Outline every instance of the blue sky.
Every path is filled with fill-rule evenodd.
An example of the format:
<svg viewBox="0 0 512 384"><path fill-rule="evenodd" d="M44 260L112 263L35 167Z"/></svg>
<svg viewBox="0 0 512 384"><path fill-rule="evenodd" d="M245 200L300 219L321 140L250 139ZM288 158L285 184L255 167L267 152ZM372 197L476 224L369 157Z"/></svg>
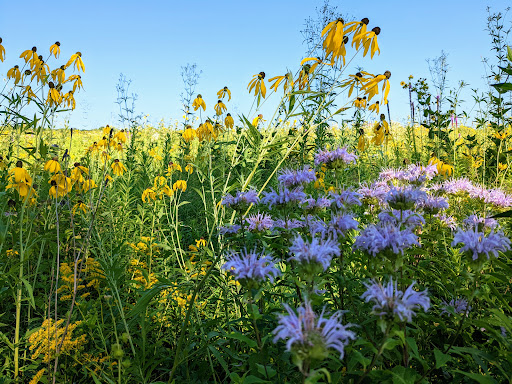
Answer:
<svg viewBox="0 0 512 384"><path fill-rule="evenodd" d="M116 125L118 111L116 85L121 72L132 81L131 90L138 94L137 111L148 115L149 122L155 125L163 118L166 124L182 117L180 97L183 88L179 67L194 62L202 72L197 89L206 101L208 115L214 115L213 106L217 100L216 92L226 85L231 89L233 97L227 108L234 115L249 112L253 100L246 88L253 74L264 71L268 78L282 74L288 69L295 71L306 52L301 33L306 17L315 15L315 6L322 6L322 0L247 1L122 1L92 0L87 2L56 2L26 1L20 14L20 5L12 1L3 1L0 17L0 32L8 59L0 67L4 77L8 69L20 61L17 57L24 50L37 45L39 52L46 51L57 39L62 45L62 56L55 63L64 63L73 52L81 51L86 70L83 79L85 90L77 96L77 109L68 115L71 127L89 129L107 124ZM437 1L377 1L351 2L330 0L339 10L355 19L370 18L370 27L379 26L382 30L378 40L382 55L371 60L360 57L353 63L373 73L392 71L390 101L392 120L405 121L409 113L407 92L400 88L399 83L410 75L430 78L426 59L438 57L443 49L448 55L448 85L454 87L462 79L470 85L462 98L472 100L470 87L484 91L488 88L482 77L485 73L481 58L492 57L490 38L486 31L487 5L494 11L503 11L511 3L503 0ZM263 112L266 117L275 109L278 99L274 97L267 101ZM464 107L468 112L474 103L468 102Z"/></svg>

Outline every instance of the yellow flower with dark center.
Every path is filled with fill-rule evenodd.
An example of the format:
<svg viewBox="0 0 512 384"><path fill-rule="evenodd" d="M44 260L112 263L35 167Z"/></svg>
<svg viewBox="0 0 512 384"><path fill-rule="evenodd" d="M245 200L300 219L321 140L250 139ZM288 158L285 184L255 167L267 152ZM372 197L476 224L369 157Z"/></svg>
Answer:
<svg viewBox="0 0 512 384"><path fill-rule="evenodd" d="M224 123L226 127L226 128L230 129L234 127L234 120L230 113L228 113L225 118Z"/></svg>
<svg viewBox="0 0 512 384"><path fill-rule="evenodd" d="M55 198L64 196L71 192L73 184L71 178L68 177L61 173L57 173L52 176L49 182L51 186L49 193Z"/></svg>
<svg viewBox="0 0 512 384"><path fill-rule="evenodd" d="M215 110L217 115L222 115L227 109L224 103L219 99L217 103L214 107Z"/></svg>
<svg viewBox="0 0 512 384"><path fill-rule="evenodd" d="M81 186L81 192L85 193L89 191L89 190L98 187L93 179L89 179L84 181Z"/></svg>
<svg viewBox="0 0 512 384"><path fill-rule="evenodd" d="M371 142L378 146L380 146L382 143L384 139L384 134L385 134L383 126L378 122L376 122L373 128L374 136Z"/></svg>
<svg viewBox="0 0 512 384"><path fill-rule="evenodd" d="M126 134L124 129L122 129L114 135L114 139L115 139L119 142L125 144L127 140Z"/></svg>
<svg viewBox="0 0 512 384"><path fill-rule="evenodd" d="M5 58L5 49L2 45L2 38L0 38L0 61L2 61L3 62Z"/></svg>
<svg viewBox="0 0 512 384"><path fill-rule="evenodd" d="M187 187L187 182L184 180L177 180L173 185L173 189L175 192L178 188L179 189L184 192L186 191Z"/></svg>
<svg viewBox="0 0 512 384"><path fill-rule="evenodd" d="M32 183L32 179L28 172L23 168L23 164L21 160L16 162L16 167L9 171L8 176L9 174L9 180L14 183L26 183L31 185Z"/></svg>
<svg viewBox="0 0 512 384"><path fill-rule="evenodd" d="M373 112L377 113L378 115L379 111L379 103L380 105L379 101L374 102L376 103L370 105L368 109Z"/></svg>
<svg viewBox="0 0 512 384"><path fill-rule="evenodd" d="M408 85L406 82L402 81L401 80L400 85L401 87L405 89L406 87L407 89Z"/></svg>
<svg viewBox="0 0 512 384"><path fill-rule="evenodd" d="M355 44L357 51L361 42L361 36L365 35L367 31L367 26L369 23L369 18L364 18L360 21L356 21L345 24L344 29L344 34L347 35L352 33L352 48Z"/></svg>
<svg viewBox="0 0 512 384"><path fill-rule="evenodd" d="M500 133L498 132L494 133L494 136L500 140L505 140L510 134L510 132L508 131L503 131Z"/></svg>
<svg viewBox="0 0 512 384"><path fill-rule="evenodd" d="M322 44L327 57L331 56L331 62L335 62L340 56L345 60L346 51L345 44L348 42L348 38L345 38L344 33L344 19L339 18L327 24L327 26L323 29L321 33L321 37L325 36L324 40Z"/></svg>
<svg viewBox="0 0 512 384"><path fill-rule="evenodd" d="M377 38L381 31L380 27L374 27L371 31L367 31L359 33L359 34L354 36L353 39L360 40L362 45L364 48L363 58L367 55L369 50L371 54L371 59L377 51L380 56L380 48L378 47Z"/></svg>
<svg viewBox="0 0 512 384"><path fill-rule="evenodd" d="M193 165L191 164L187 164L186 168L185 166L185 170L188 174L192 174L193 172Z"/></svg>
<svg viewBox="0 0 512 384"><path fill-rule="evenodd" d="M166 174L167 177L170 177L173 173L175 171L183 172L182 169L182 168L179 164L171 162L169 162L168 167Z"/></svg>
<svg viewBox="0 0 512 384"><path fill-rule="evenodd" d="M76 102L74 98L74 95L72 89L62 96L63 103L64 103L69 107L74 110L76 107Z"/></svg>
<svg viewBox="0 0 512 384"><path fill-rule="evenodd" d="M194 109L194 111L197 111L201 106L205 112L206 108L206 105L204 100L203 99L201 94L198 94L192 105Z"/></svg>
<svg viewBox="0 0 512 384"><path fill-rule="evenodd" d="M283 88L285 95L288 90L289 89L293 89L294 83L293 76L290 72L282 76L277 76L269 79L269 83L274 82L275 83L270 86L270 89L273 89L277 93L277 89L282 82L283 84Z"/></svg>
<svg viewBox="0 0 512 384"><path fill-rule="evenodd" d="M58 58L60 55L60 42L56 41L50 48L50 54L54 55L55 58Z"/></svg>
<svg viewBox="0 0 512 384"><path fill-rule="evenodd" d="M382 90L384 92L382 104L383 105L387 104L387 99L390 89L390 84L389 80L391 76L391 72L386 70L384 74L375 76L374 78L368 81L361 87L361 91L364 91L368 98L369 102L373 97L379 93L379 83L383 81Z"/></svg>
<svg viewBox="0 0 512 384"><path fill-rule="evenodd" d="M364 108L366 107L366 103L367 101L366 96L362 98L361 97L357 97L354 101L353 103L354 107L359 108Z"/></svg>
<svg viewBox="0 0 512 384"><path fill-rule="evenodd" d="M57 173L61 171L61 167L57 160L59 159L57 157L53 157L51 160L47 161L44 167L44 170L49 172L52 173Z"/></svg>
<svg viewBox="0 0 512 384"><path fill-rule="evenodd" d="M33 91L30 85L26 85L28 86L25 86L23 91L22 94L23 95L27 95L28 102L29 104L32 99L36 99L37 97Z"/></svg>
<svg viewBox="0 0 512 384"><path fill-rule="evenodd" d="M73 75L66 79L64 83L66 83L70 81L73 81L73 87L72 89L75 93L78 88L79 90L83 88L83 84L80 75Z"/></svg>
<svg viewBox="0 0 512 384"><path fill-rule="evenodd" d="M81 210L85 215L87 212L87 206L84 202L80 200L77 204L75 204L72 210L72 212L73 214L80 213Z"/></svg>
<svg viewBox="0 0 512 384"><path fill-rule="evenodd" d="M265 76L265 72L260 72L260 73L253 75L253 78L249 83L247 88L249 89L249 93L251 93L254 88L254 95L256 96L261 95L264 99L266 95L266 87L264 81Z"/></svg>
<svg viewBox="0 0 512 384"><path fill-rule="evenodd" d="M187 143L191 142L196 136L196 134L194 130L191 126L187 126L182 135L183 140Z"/></svg>
<svg viewBox="0 0 512 384"><path fill-rule="evenodd" d="M10 79L14 79L16 85L17 84L20 82L21 78L21 73L18 65L15 65L14 67L8 70L7 74L7 78Z"/></svg>
<svg viewBox="0 0 512 384"><path fill-rule="evenodd" d="M127 170L125 166L118 160L120 159L115 159L112 165L111 166L114 175L118 176L122 176L124 172L128 171Z"/></svg>
<svg viewBox="0 0 512 384"><path fill-rule="evenodd" d="M48 84L49 88L47 99L47 103L51 105L58 105L61 103L62 97L60 93L55 87L54 83L50 81Z"/></svg>
<svg viewBox="0 0 512 384"><path fill-rule="evenodd" d="M83 183L84 179L83 174L87 175L89 174L89 170L85 167L80 165L80 163L76 162L78 163L74 163L74 167L71 173L70 177L73 183L73 184L77 182L79 183Z"/></svg>
<svg viewBox="0 0 512 384"><path fill-rule="evenodd" d="M21 59L22 57L25 61L27 64L29 61L32 68L35 64L35 61L38 60L37 52L37 48L33 46L31 50L25 50L20 56Z"/></svg>
<svg viewBox="0 0 512 384"><path fill-rule="evenodd" d="M142 198L142 200L144 203L149 202L152 200L156 200L156 194L154 190L150 188L147 188L147 189L143 191Z"/></svg>
<svg viewBox="0 0 512 384"><path fill-rule="evenodd" d="M217 92L218 99L223 99L227 94L228 98L228 101L230 101L231 97L231 92L226 85L225 87Z"/></svg>
<svg viewBox="0 0 512 384"><path fill-rule="evenodd" d="M102 151L101 156L102 160L105 162L109 160L110 160L111 156L105 151Z"/></svg>
<svg viewBox="0 0 512 384"><path fill-rule="evenodd" d="M349 87L348 97L350 97L354 89L354 88L361 89L363 85L367 83L370 80L375 77L374 75L364 71L359 71L361 72L358 72L354 75L349 75L348 79L342 81L341 86L343 88L350 86Z"/></svg>
<svg viewBox="0 0 512 384"><path fill-rule="evenodd" d="M165 177L161 176L156 176L154 180L154 190L157 190L167 183L167 179Z"/></svg>
<svg viewBox="0 0 512 384"><path fill-rule="evenodd" d="M259 122L263 122L266 120L263 120L263 116L262 114L258 114L258 116L257 116L253 119L252 124L255 128L256 127L261 123Z"/></svg>
<svg viewBox="0 0 512 384"><path fill-rule="evenodd" d="M366 149L367 145L367 138L366 140L364 129L361 128L359 134L360 132L360 135L358 141L357 149L360 151L364 151Z"/></svg>
<svg viewBox="0 0 512 384"><path fill-rule="evenodd" d="M81 57L82 56L81 52L75 52L77 53L73 54L65 66L67 68L74 64L75 69L78 71L86 72L85 71L85 67Z"/></svg>

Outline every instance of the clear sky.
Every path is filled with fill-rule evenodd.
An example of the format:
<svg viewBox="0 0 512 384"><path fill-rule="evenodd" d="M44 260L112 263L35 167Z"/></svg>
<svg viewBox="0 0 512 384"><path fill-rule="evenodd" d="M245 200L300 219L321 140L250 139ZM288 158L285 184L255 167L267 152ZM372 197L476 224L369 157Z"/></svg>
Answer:
<svg viewBox="0 0 512 384"><path fill-rule="evenodd" d="M46 51L57 40L61 42L62 55L58 63L64 64L72 53L80 50L87 72L82 76L85 89L77 97L77 109L68 115L72 127L84 129L96 128L105 124L116 125L118 111L116 85L121 72L132 80L131 91L138 94L136 111L148 115L149 122L155 125L163 118L166 124L182 117L179 94L184 90L179 69L188 63L195 63L202 72L197 89L207 103L207 114L214 115L213 106L217 100L216 91L227 85L234 95L227 109L234 115L249 112L253 100L246 88L253 75L261 71L266 72L268 78L286 73L286 68L295 71L306 52L301 33L306 17L315 15L315 7L322 5L323 0L189 1L131 1L91 0L82 2L26 1L22 5L14 1L1 0L0 33L8 57L0 67L3 77L14 64L20 64L19 53L36 45L39 52ZM400 88L399 83L410 75L430 78L426 59L438 57L443 49L448 55L448 85L454 87L462 79L471 85L462 97L469 102L472 98L470 88L487 89L482 77L485 73L482 57L492 57L490 38L486 32L487 6L502 13L511 2L505 0L355 1L351 2L331 0L340 12L356 19L370 18L370 27L379 26L382 30L379 36L380 56L371 61L361 57L353 62L374 74L392 71L390 101L392 120L405 121L409 113L407 92ZM275 96L262 111L266 117L275 109L278 100ZM469 111L474 104L468 102L464 108Z"/></svg>

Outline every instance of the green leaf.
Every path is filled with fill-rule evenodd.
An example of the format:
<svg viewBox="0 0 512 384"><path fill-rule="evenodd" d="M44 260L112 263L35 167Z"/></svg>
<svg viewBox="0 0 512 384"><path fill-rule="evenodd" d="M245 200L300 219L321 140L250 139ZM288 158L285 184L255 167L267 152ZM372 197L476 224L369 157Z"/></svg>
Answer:
<svg viewBox="0 0 512 384"><path fill-rule="evenodd" d="M230 374L230 372L228 366L226 362L222 356L219 352L214 346L210 345L209 344L208 348L218 361L224 369L229 376Z"/></svg>
<svg viewBox="0 0 512 384"><path fill-rule="evenodd" d="M512 48L509 46L507 46L507 59L512 62Z"/></svg>
<svg viewBox="0 0 512 384"><path fill-rule="evenodd" d="M499 83L491 85L500 93L505 93L511 91L512 91L512 83Z"/></svg>
<svg viewBox="0 0 512 384"><path fill-rule="evenodd" d="M248 346L252 348L256 348L257 344L257 342L244 335L240 333L232 332L234 333L229 334L224 337L228 338L238 340L243 342Z"/></svg>
<svg viewBox="0 0 512 384"><path fill-rule="evenodd" d="M443 353L438 349L435 349L434 352L436 363L435 368L437 369L443 366L449 361L451 360L451 356L448 355Z"/></svg>
<svg viewBox="0 0 512 384"><path fill-rule="evenodd" d="M461 371L459 370L454 370L453 372L459 373L464 375L482 384L495 384L498 382L490 376L486 376L479 374Z"/></svg>
<svg viewBox="0 0 512 384"><path fill-rule="evenodd" d="M395 366L391 372L393 377L393 384L414 384L416 379L419 375L413 369L404 367L402 366Z"/></svg>
<svg viewBox="0 0 512 384"><path fill-rule="evenodd" d="M491 218L499 218L508 217L512 217L512 210L507 210L509 211L505 211L492 216Z"/></svg>
<svg viewBox="0 0 512 384"><path fill-rule="evenodd" d="M35 302L33 294L33 289L29 282L26 279L22 278L21 280L25 286L27 290L29 296L29 300L32 307L35 309Z"/></svg>

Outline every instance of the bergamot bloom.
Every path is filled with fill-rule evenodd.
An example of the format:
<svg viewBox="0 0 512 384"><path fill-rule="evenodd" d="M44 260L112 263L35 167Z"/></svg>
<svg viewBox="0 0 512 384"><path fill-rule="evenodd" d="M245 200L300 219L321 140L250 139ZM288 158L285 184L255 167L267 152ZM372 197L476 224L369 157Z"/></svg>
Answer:
<svg viewBox="0 0 512 384"><path fill-rule="evenodd" d="M74 64L75 69L78 71L86 72L85 71L85 67L82 60L81 56L82 56L81 52L76 52L76 53L72 55L68 62L67 61L66 68L67 68Z"/></svg>
<svg viewBox="0 0 512 384"><path fill-rule="evenodd" d="M185 192L187 188L187 182L184 180L177 180L173 185L173 190L175 191L178 189L183 190L181 191Z"/></svg>
<svg viewBox="0 0 512 384"><path fill-rule="evenodd" d="M230 101L231 97L231 92L226 85L225 87L224 85L223 89L219 90L217 93L218 99L223 99L227 94L228 98L228 101Z"/></svg>
<svg viewBox="0 0 512 384"><path fill-rule="evenodd" d="M201 94L198 94L192 105L194 109L194 111L197 111L201 106L205 112L206 108L206 105L204 100L203 99Z"/></svg>
<svg viewBox="0 0 512 384"><path fill-rule="evenodd" d="M53 157L51 160L47 161L44 167L44 170L49 172L52 173L57 173L61 171L61 167L57 160L59 159L57 157Z"/></svg>
<svg viewBox="0 0 512 384"><path fill-rule="evenodd" d="M226 128L230 129L234 127L234 120L230 113L228 113L225 118L224 123L226 127Z"/></svg>
<svg viewBox="0 0 512 384"><path fill-rule="evenodd" d="M227 109L224 103L219 99L217 104L214 107L215 110L217 115L219 116L223 114Z"/></svg>
<svg viewBox="0 0 512 384"><path fill-rule="evenodd" d="M5 58L5 49L2 45L2 38L0 38L0 61L2 61L3 62Z"/></svg>
<svg viewBox="0 0 512 384"><path fill-rule="evenodd" d="M122 176L124 172L128 171L127 170L125 166L118 160L120 159L115 159L112 165L111 166L114 175L118 176Z"/></svg>
<svg viewBox="0 0 512 384"><path fill-rule="evenodd" d="M18 65L15 65L14 67L8 70L7 74L7 78L10 79L14 79L16 85L17 84L20 82L21 78L21 73Z"/></svg>
<svg viewBox="0 0 512 384"><path fill-rule="evenodd" d="M265 76L265 72L260 72L260 73L253 75L253 78L248 85L249 92L250 94L254 88L254 95L256 96L261 95L264 99L266 95L266 87L264 81Z"/></svg>
<svg viewBox="0 0 512 384"><path fill-rule="evenodd" d="M55 58L58 58L60 55L60 42L56 41L50 48L50 54L54 55Z"/></svg>

